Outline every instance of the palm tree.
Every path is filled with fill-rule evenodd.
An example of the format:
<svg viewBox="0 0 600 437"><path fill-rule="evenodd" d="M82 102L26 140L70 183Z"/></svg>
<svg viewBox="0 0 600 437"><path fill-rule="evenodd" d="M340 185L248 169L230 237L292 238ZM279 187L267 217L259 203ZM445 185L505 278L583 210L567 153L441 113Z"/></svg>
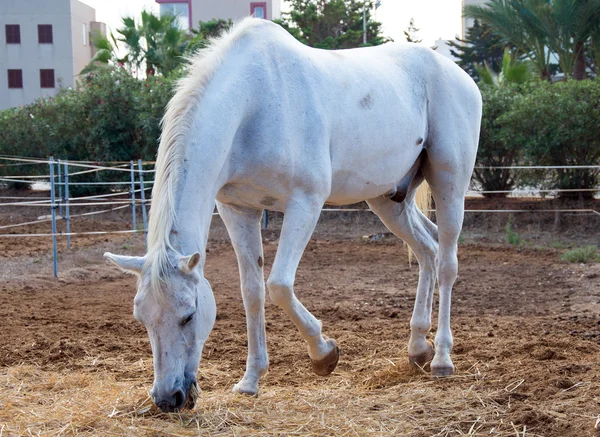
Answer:
<svg viewBox="0 0 600 437"><path fill-rule="evenodd" d="M110 34L110 38L102 33L97 32L92 35L91 40L92 44L96 51L90 62L79 74L87 74L109 66L111 62L123 64L127 63L127 56L124 58L119 58L117 54L117 41L113 34Z"/></svg>
<svg viewBox="0 0 600 437"><path fill-rule="evenodd" d="M542 78L550 78L550 52L546 50L547 42L547 37L542 30L542 26L534 11L546 0L491 0L483 6L468 5L464 9L464 16L475 18L489 25L495 33L501 36L505 40L515 46L517 50L531 61Z"/></svg>
<svg viewBox="0 0 600 437"><path fill-rule="evenodd" d="M156 73L167 75L179 67L184 61L183 55L189 43L190 38L188 33L180 28L176 16L170 15L157 16L147 11L142 11L140 24L136 25L135 20L131 17L123 17L123 26L116 31L122 37L118 40L126 45L129 55L128 62L138 70L145 68L147 75Z"/></svg>
<svg viewBox="0 0 600 437"><path fill-rule="evenodd" d="M520 61L512 56L508 48L506 48L503 56L501 70L499 74L496 74L491 66L485 61L483 66L475 66L480 78L481 82L487 85L497 86L501 86L508 83L521 84L531 80L531 72L529 62Z"/></svg>
<svg viewBox="0 0 600 437"><path fill-rule="evenodd" d="M141 16L141 22L139 27L131 16L122 18L123 26L116 31L121 36L118 40L112 33L108 36L97 33L92 36L92 42L97 51L88 65L82 70L81 74L86 74L108 66L114 64L126 65L138 75L144 67L147 74L159 74L168 75L179 67L184 61L183 55L190 43L191 38L187 33L179 28L177 18L171 15L156 16L144 10ZM120 59L117 50L119 41L125 44L128 53Z"/></svg>
<svg viewBox="0 0 600 437"><path fill-rule="evenodd" d="M589 58L591 58L591 66L592 70L597 74L595 75L600 75L600 0L596 0L596 4L599 6L596 9L596 14L592 21L594 24L592 25L590 41L589 42Z"/></svg>
<svg viewBox="0 0 600 437"><path fill-rule="evenodd" d="M550 55L555 52L559 61L559 65L565 76L572 76L576 79L585 79L585 45L598 23L600 0L491 0L482 6L466 5L464 12L465 16L478 19L490 25L494 31L516 47L524 56L531 60L541 77L545 79L550 79Z"/></svg>
<svg viewBox="0 0 600 437"><path fill-rule="evenodd" d="M600 9L598 0L554 0L549 7L543 9L541 20L548 37L548 43L551 50L557 54L560 67L564 74L577 80L586 79L585 45L591 34L594 26L597 22L597 14Z"/></svg>

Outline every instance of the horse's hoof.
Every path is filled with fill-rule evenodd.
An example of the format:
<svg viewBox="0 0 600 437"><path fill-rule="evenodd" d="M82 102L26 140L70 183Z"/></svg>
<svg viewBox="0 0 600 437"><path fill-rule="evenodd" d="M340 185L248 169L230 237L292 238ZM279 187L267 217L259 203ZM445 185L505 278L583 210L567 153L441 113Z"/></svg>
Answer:
<svg viewBox="0 0 600 437"><path fill-rule="evenodd" d="M431 367L431 372L432 376L439 377L445 377L450 376L454 373L455 369L453 364L451 362L450 364L436 365L432 362Z"/></svg>
<svg viewBox="0 0 600 437"><path fill-rule="evenodd" d="M239 382L233 387L233 392L236 393L247 396L252 397L257 397L258 395L258 387L255 387L249 384L245 384L243 380Z"/></svg>
<svg viewBox="0 0 600 437"><path fill-rule="evenodd" d="M323 359L319 360L312 360L312 368L315 374L322 376L326 376L332 373L336 367L339 359L340 351L335 340L331 339L327 339L327 343L333 346L332 350Z"/></svg>
<svg viewBox="0 0 600 437"><path fill-rule="evenodd" d="M425 351L420 353L416 355L409 355L409 363L416 367L422 368L428 363L432 361L434 357L434 350L432 346L427 342L428 347Z"/></svg>

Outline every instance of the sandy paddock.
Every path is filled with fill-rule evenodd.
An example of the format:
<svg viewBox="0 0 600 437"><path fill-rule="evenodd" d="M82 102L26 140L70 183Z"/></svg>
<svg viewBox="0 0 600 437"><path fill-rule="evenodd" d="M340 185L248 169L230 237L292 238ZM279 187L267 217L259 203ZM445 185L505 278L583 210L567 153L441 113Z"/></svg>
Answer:
<svg viewBox="0 0 600 437"><path fill-rule="evenodd" d="M468 435L519 436L600 436L595 427L600 416L600 264L567 264L559 261L559 249L515 248L493 243L462 245L459 252L460 272L453 298L453 318L455 377L434 380L426 371L409 368L406 347L417 278L417 266L409 267L402 243L388 235L376 241L363 241L357 235L318 233L308 247L298 273L296 291L303 303L323 322L324 332L337 340L342 350L339 367L329 378L312 375L306 349L294 327L282 311L268 301L266 310L270 368L257 399L234 395L230 390L243 373L246 356L245 326L235 256L221 228L216 230L210 240L206 274L216 294L219 318L206 346L198 377L201 393L196 410L179 414L162 414L152 406L147 393L153 380L151 353L145 330L131 316L136 279L117 272L100 258L104 250L142 254L142 239L127 236L74 238L74 249L61 252L61 279L51 280L47 240L29 239L0 240L2 268L0 275L0 435L182 435L449 436ZM78 224L79 230L118 229L128 217L120 216ZM265 263L267 274L275 254L277 235L276 229L265 233ZM41 225L26 232L48 230Z"/></svg>

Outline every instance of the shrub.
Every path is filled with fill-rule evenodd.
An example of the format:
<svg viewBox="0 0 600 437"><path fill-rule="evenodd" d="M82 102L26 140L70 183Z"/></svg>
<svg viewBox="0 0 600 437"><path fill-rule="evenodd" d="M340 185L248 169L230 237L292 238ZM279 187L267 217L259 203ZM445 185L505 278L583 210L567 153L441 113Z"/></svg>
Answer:
<svg viewBox="0 0 600 437"><path fill-rule="evenodd" d="M4 154L42 158L53 156L58 159L83 160L103 162L110 161L126 161L139 159L152 160L156 154L160 132L160 122L166 105L172 94L173 79L152 75L143 80L136 79L124 68L104 68L84 76L76 89L63 90L54 98L40 99L29 105L0 112L0 153ZM84 181L104 182L127 179L122 172L96 172L72 178L72 182ZM95 188L73 185L73 195L106 191L106 187ZM47 166L30 166L30 174L48 174ZM3 168L3 174L8 174L8 168Z"/></svg>
<svg viewBox="0 0 600 437"><path fill-rule="evenodd" d="M581 247L564 252L561 256L561 260L566 261L573 263L584 263L595 262L600 261L600 254L598 254L597 247L593 245L589 246Z"/></svg>
<svg viewBox="0 0 600 437"><path fill-rule="evenodd" d="M500 120L503 127L503 137L507 140L522 144L526 157L532 164L553 166L570 165L586 165L595 164L600 161L600 87L599 80L588 80L578 81L570 81L553 84L541 81L531 83L526 86L522 98L515 99L511 108ZM537 173L528 182L545 189L590 189L597 188L600 181L600 169L559 169L553 172ZM560 193L561 197L593 198L594 191Z"/></svg>
<svg viewBox="0 0 600 437"><path fill-rule="evenodd" d="M476 167L473 174L473 179L483 191L506 191L514 189L518 183L517 173L510 169L476 168L483 166L512 166L519 162L522 151L521 143L510 137L505 135L501 119L503 115L510 111L515 101L520 98L519 87L515 85L507 84L501 87L495 86L482 86L483 112L479 145L477 156ZM484 193L484 197L506 197L508 193Z"/></svg>
<svg viewBox="0 0 600 437"><path fill-rule="evenodd" d="M510 215L505 228L505 238L506 242L510 244L515 246L519 246L522 244L522 240L519 234L515 231L514 232L512 221L512 216L511 218Z"/></svg>

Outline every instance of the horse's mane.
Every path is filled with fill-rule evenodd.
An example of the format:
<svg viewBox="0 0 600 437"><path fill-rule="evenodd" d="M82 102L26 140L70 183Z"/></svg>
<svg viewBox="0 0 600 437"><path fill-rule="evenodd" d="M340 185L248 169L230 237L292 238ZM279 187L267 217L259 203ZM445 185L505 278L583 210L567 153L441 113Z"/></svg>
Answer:
<svg viewBox="0 0 600 437"><path fill-rule="evenodd" d="M144 271L150 268L150 289L159 292L161 288L161 281L168 266L168 249L172 247L170 241L170 233L176 218L175 210L176 192L178 188L180 171L185 155L185 148L192 126L195 111L205 88L233 44L252 27L260 24L261 20L248 17L238 23L219 37L211 40L207 47L200 50L188 59L189 64L186 76L179 80L175 87L176 92L168 104L162 122L162 130L156 163L156 168L148 230L148 250Z"/></svg>

